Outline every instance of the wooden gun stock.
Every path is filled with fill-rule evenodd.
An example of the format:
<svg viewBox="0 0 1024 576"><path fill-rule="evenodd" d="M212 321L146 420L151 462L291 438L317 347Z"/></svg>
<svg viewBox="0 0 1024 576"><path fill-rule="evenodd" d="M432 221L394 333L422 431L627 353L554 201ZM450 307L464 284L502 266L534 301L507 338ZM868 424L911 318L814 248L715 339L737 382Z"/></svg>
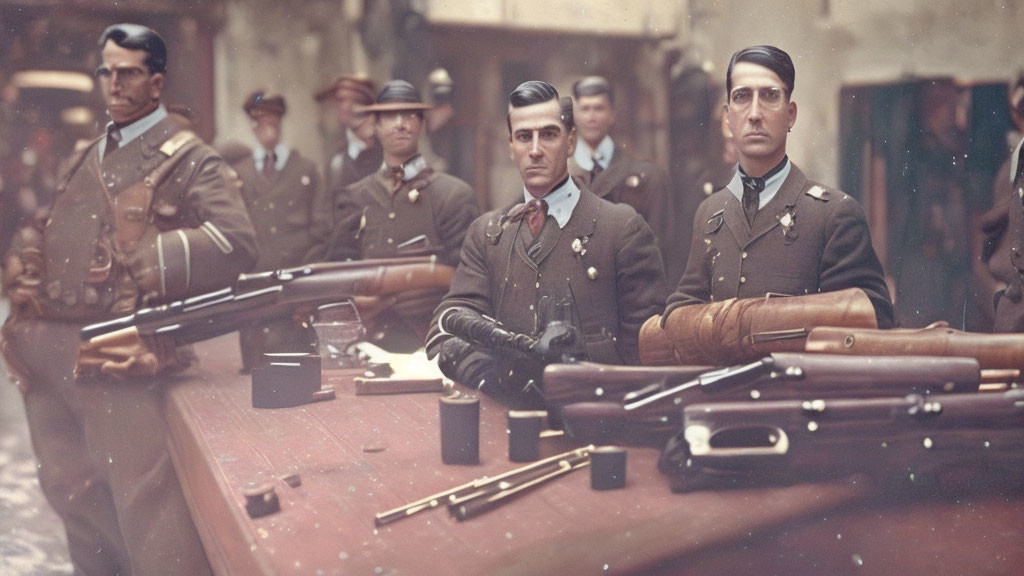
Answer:
<svg viewBox="0 0 1024 576"><path fill-rule="evenodd" d="M556 407L578 402L621 402L626 394L651 385L657 385L663 389L687 381L714 368L710 366L631 366L610 365L586 361L574 363L557 363L546 366L543 375L543 396L546 404L550 407Z"/></svg>
<svg viewBox="0 0 1024 576"><path fill-rule="evenodd" d="M676 477L672 488L682 491L709 488L736 487L835 478L860 471L902 487L926 485L955 489L986 488L997 485L1019 486L1024 465L1024 390L1012 390L1000 393L979 393L932 396L911 395L903 398L881 398L696 404L685 408L682 440L662 456L663 471Z"/></svg>
<svg viewBox="0 0 1024 576"><path fill-rule="evenodd" d="M805 347L808 352L855 355L898 356L910 355L959 356L976 358L983 369L1024 369L1024 334L985 334L960 331L941 324L935 324L921 329L902 329L882 330L824 327L814 328L808 337Z"/></svg>

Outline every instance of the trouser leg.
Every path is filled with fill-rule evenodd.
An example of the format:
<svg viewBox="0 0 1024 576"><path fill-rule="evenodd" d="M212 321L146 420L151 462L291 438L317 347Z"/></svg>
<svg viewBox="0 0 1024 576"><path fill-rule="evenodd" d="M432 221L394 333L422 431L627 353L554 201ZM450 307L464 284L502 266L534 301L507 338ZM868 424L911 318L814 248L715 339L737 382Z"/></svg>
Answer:
<svg viewBox="0 0 1024 576"><path fill-rule="evenodd" d="M73 378L74 351L77 347L77 338L74 328L36 324L22 327L12 341L20 357L32 370L26 376L28 389L24 399L32 444L38 463L38 475L42 491L65 525L70 556L76 574L97 575L130 574L109 487L89 457L80 417L75 405L75 384Z"/></svg>
<svg viewBox="0 0 1024 576"><path fill-rule="evenodd" d="M80 383L86 437L92 459L102 467L109 484L124 542L135 574L192 575L210 574L210 567L192 519L166 445L167 435L162 405L165 381L127 382L106 379Z"/></svg>

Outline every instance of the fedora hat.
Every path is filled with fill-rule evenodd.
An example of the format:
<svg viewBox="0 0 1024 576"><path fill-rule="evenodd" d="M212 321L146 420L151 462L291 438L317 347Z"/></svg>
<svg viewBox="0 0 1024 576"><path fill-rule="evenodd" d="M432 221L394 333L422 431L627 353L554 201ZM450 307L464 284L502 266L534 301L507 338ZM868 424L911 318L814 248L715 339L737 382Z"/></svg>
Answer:
<svg viewBox="0 0 1024 576"><path fill-rule="evenodd" d="M418 92L412 84L403 80L393 80L386 83L378 95L375 103L367 106L357 107L356 111L362 113L371 113L397 111L423 111L433 107L423 102Z"/></svg>

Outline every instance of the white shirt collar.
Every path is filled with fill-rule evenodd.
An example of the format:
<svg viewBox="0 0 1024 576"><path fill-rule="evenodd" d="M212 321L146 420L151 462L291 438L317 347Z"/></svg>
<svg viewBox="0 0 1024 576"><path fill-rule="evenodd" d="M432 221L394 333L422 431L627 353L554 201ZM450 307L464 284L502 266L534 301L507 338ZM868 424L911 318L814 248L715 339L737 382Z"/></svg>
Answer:
<svg viewBox="0 0 1024 576"><path fill-rule="evenodd" d="M584 170L589 171L593 169L594 158L596 157L602 168L607 168L614 154L614 143L610 135L606 135L598 145L596 149L592 149L581 139L577 139L577 146L574 154L574 158L577 164Z"/></svg>
<svg viewBox="0 0 1024 576"><path fill-rule="evenodd" d="M426 160L421 154L418 153L405 161L401 166L403 173L403 181L408 182L417 176L427 168L428 164ZM387 173L390 169L385 161L381 167L381 171Z"/></svg>
<svg viewBox="0 0 1024 576"><path fill-rule="evenodd" d="M350 129L352 128L346 128L347 152L348 156L353 160L357 159L360 153L369 146Z"/></svg>
<svg viewBox="0 0 1024 576"><path fill-rule="evenodd" d="M759 204L758 209L763 208L777 193L788 176L792 167L792 163L788 159L782 169L774 175L765 181L765 189L759 194ZM743 190L743 186L740 172L737 168L733 177L726 186L733 195L742 202Z"/></svg>
<svg viewBox="0 0 1024 576"><path fill-rule="evenodd" d="M548 204L547 214L554 217L560 228L564 229L570 218L579 200L581 191L570 176L564 184L542 197ZM533 197L524 187L523 191L525 203L533 200Z"/></svg>
<svg viewBox="0 0 1024 576"><path fill-rule="evenodd" d="M275 170L282 171L290 155L290 148L285 142L280 142L274 147L275 161ZM253 150L253 155L256 171L263 171L264 159L267 153L264 147L257 142Z"/></svg>
<svg viewBox="0 0 1024 576"><path fill-rule="evenodd" d="M119 147L122 148L134 140L153 127L168 116L166 109L162 103L154 111L130 124L120 127L119 132L120 132ZM100 159L105 154L106 138L100 139L99 148ZM108 132L115 123L112 121L107 123L106 129Z"/></svg>

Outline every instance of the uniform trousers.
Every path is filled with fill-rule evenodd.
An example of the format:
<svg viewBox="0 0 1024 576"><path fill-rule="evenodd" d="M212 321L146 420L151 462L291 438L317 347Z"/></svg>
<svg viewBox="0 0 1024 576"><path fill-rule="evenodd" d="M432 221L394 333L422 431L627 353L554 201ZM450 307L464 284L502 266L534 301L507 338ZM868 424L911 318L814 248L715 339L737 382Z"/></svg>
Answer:
<svg viewBox="0 0 1024 576"><path fill-rule="evenodd" d="M38 476L43 493L65 523L70 555L76 574L94 575L207 574L211 571L169 455L163 405L167 379L132 381L103 376L76 379L73 373L78 344L78 325L35 321L19 323L9 335L11 344L29 373L23 375L27 389L24 397L33 448L38 461Z"/></svg>

